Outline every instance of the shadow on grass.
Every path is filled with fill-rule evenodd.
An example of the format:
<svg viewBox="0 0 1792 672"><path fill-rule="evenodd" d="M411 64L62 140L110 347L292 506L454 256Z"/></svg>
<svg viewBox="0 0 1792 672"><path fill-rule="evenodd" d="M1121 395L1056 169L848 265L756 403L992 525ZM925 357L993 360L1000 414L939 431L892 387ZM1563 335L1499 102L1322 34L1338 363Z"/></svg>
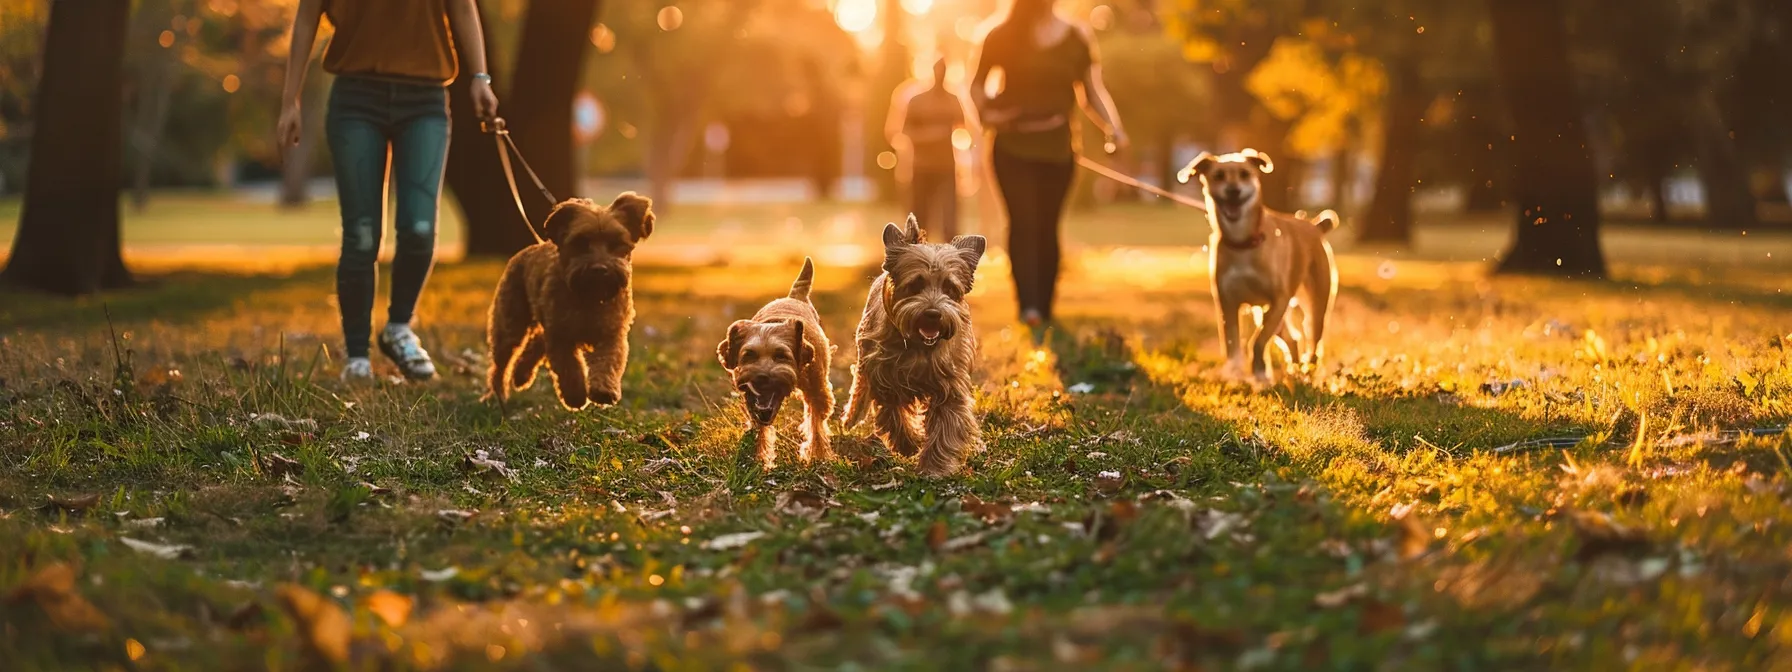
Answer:
<svg viewBox="0 0 1792 672"><path fill-rule="evenodd" d="M328 286L335 271L330 267L317 267L281 275L247 275L189 272L140 277L138 287L71 299L0 284L0 331L43 330L83 330L105 325L108 318L117 323L157 320L173 322L189 321L233 305L254 293L299 285Z"/></svg>

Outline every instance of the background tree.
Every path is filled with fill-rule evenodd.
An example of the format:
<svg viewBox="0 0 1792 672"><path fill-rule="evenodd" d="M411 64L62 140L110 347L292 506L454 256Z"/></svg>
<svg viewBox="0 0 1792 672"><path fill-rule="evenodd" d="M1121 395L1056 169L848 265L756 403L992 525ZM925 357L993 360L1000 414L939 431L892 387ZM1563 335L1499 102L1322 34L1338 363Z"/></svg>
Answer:
<svg viewBox="0 0 1792 672"><path fill-rule="evenodd" d="M17 285L60 294L77 295L132 285L132 278L122 261L118 201L122 172L122 89L124 48L131 7L129 0L91 0L53 3L44 44L43 71L35 97L35 125L24 206L8 265L0 277Z"/></svg>
<svg viewBox="0 0 1792 672"><path fill-rule="evenodd" d="M1581 121L1583 111L1568 54L1563 0L1487 0L1492 26L1496 70L1514 130L1513 150L1514 199L1519 207L1514 242L1497 265L1500 272L1603 278L1607 271L1598 235L1600 213L1587 132Z"/></svg>
<svg viewBox="0 0 1792 672"><path fill-rule="evenodd" d="M558 199L580 194L574 162L573 101L580 85L591 42L590 35L601 8L601 0L529 1L513 66L504 78L499 111L514 132L513 138L547 187ZM466 228L466 253L470 256L507 256L535 242L527 227L544 219L552 204L537 195L526 175L518 175L522 201L530 216L527 223L520 218L506 183L492 137L482 133L467 88L474 73L462 66L462 76L450 90L454 144L445 172L445 181L460 206ZM488 68L498 70L491 55L499 51L489 9L482 9L488 54Z"/></svg>

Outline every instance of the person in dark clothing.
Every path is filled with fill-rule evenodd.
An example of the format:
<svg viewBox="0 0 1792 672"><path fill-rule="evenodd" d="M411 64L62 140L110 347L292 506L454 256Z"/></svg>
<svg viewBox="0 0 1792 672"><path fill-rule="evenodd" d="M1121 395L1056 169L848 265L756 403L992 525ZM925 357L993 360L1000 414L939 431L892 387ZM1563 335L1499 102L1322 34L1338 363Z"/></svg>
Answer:
<svg viewBox="0 0 1792 672"><path fill-rule="evenodd" d="M895 91L886 125L886 135L900 153L902 176L909 186L910 212L917 216L922 227L936 241L948 241L958 234L958 161L953 139L954 133L967 127L962 100L945 87L947 64L943 58L934 62L932 83L913 81Z"/></svg>
<svg viewBox="0 0 1792 672"><path fill-rule="evenodd" d="M1072 24L1054 12L1052 0L1012 0L1008 12L988 30L980 46L970 90L982 126L990 131L992 169L1009 219L1008 245L1021 319L1036 331L1051 319L1060 262L1060 222L1074 174L1074 150L1078 141L1073 115L1079 106L1095 120L1118 150L1129 143L1102 78L1096 46L1091 32L1085 27ZM992 96L987 87L993 71L1000 71L1000 91Z"/></svg>
<svg viewBox="0 0 1792 672"><path fill-rule="evenodd" d="M277 134L281 146L296 145L301 133L300 93L321 18L328 18L335 31L323 56L323 68L336 76L326 108L326 134L333 159L342 219L342 243L337 274L337 294L348 355L341 376L350 382L374 379L369 353L379 250L389 186L396 200L396 245L387 322L377 337L380 350L410 379L425 380L435 376L434 364L409 324L433 262L439 193L449 145L448 84L457 78L462 58L474 71L470 90L476 114L483 120L496 115L498 103L485 70L484 48L476 0L300 0L295 13Z"/></svg>

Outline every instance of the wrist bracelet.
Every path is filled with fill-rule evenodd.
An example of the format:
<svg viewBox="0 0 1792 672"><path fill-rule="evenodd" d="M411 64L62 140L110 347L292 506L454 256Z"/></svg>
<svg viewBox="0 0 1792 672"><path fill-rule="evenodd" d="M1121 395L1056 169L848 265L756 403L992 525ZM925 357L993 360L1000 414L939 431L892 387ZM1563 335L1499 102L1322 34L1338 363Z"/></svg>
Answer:
<svg viewBox="0 0 1792 672"><path fill-rule="evenodd" d="M491 76L489 74L481 72L482 73L476 73L472 75L472 79L483 83L490 84L492 80Z"/></svg>

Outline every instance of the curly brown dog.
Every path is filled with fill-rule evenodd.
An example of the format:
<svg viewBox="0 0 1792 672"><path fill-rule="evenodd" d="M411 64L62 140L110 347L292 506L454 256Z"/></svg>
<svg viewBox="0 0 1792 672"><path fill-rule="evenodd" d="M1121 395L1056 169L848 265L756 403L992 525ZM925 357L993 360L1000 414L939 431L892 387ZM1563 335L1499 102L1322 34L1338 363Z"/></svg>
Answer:
<svg viewBox="0 0 1792 672"><path fill-rule="evenodd" d="M490 394L503 404L511 391L529 388L544 357L554 376L559 399L567 409L579 410L589 401L605 406L621 399L621 381L628 354L628 335L634 316L631 257L636 245L653 233L655 217L648 198L626 191L605 208L583 199L570 199L557 205L543 225L547 240L522 250L511 258L500 280L490 310L488 329Z"/></svg>
<svg viewBox="0 0 1792 672"><path fill-rule="evenodd" d="M973 412L971 374L977 349L967 300L986 244L982 235L957 236L948 244L927 244L912 214L904 231L891 223L884 230L885 259L882 273L873 281L855 339L859 357L843 421L850 428L874 410L874 428L881 439L893 452L909 457L919 452L918 466L925 475L940 476L955 473L968 453L980 446L979 422Z"/></svg>
<svg viewBox="0 0 1792 672"><path fill-rule="evenodd" d="M1272 339L1279 339L1304 368L1318 366L1329 308L1336 294L1337 278L1330 246L1324 235L1337 227L1338 216L1327 209L1312 220L1264 208L1260 199L1260 176L1274 171L1269 155L1247 149L1218 157L1204 152L1178 174L1182 183L1198 173L1204 186L1212 228L1210 270L1228 361L1224 373L1229 377L1243 377L1245 361L1240 334L1240 312L1243 307L1264 308L1254 339L1250 369L1254 382L1262 386L1274 382L1265 356Z"/></svg>
<svg viewBox="0 0 1792 672"><path fill-rule="evenodd" d="M800 460L829 459L833 453L827 423L835 403L828 375L832 349L810 297L814 269L812 261L807 258L787 297L773 300L760 309L751 320L734 321L716 350L722 366L731 374L734 387L742 393L750 431L758 431L758 456L769 467L775 458L775 430L772 424L785 399L794 391L801 393L806 411L805 438L799 450Z"/></svg>

